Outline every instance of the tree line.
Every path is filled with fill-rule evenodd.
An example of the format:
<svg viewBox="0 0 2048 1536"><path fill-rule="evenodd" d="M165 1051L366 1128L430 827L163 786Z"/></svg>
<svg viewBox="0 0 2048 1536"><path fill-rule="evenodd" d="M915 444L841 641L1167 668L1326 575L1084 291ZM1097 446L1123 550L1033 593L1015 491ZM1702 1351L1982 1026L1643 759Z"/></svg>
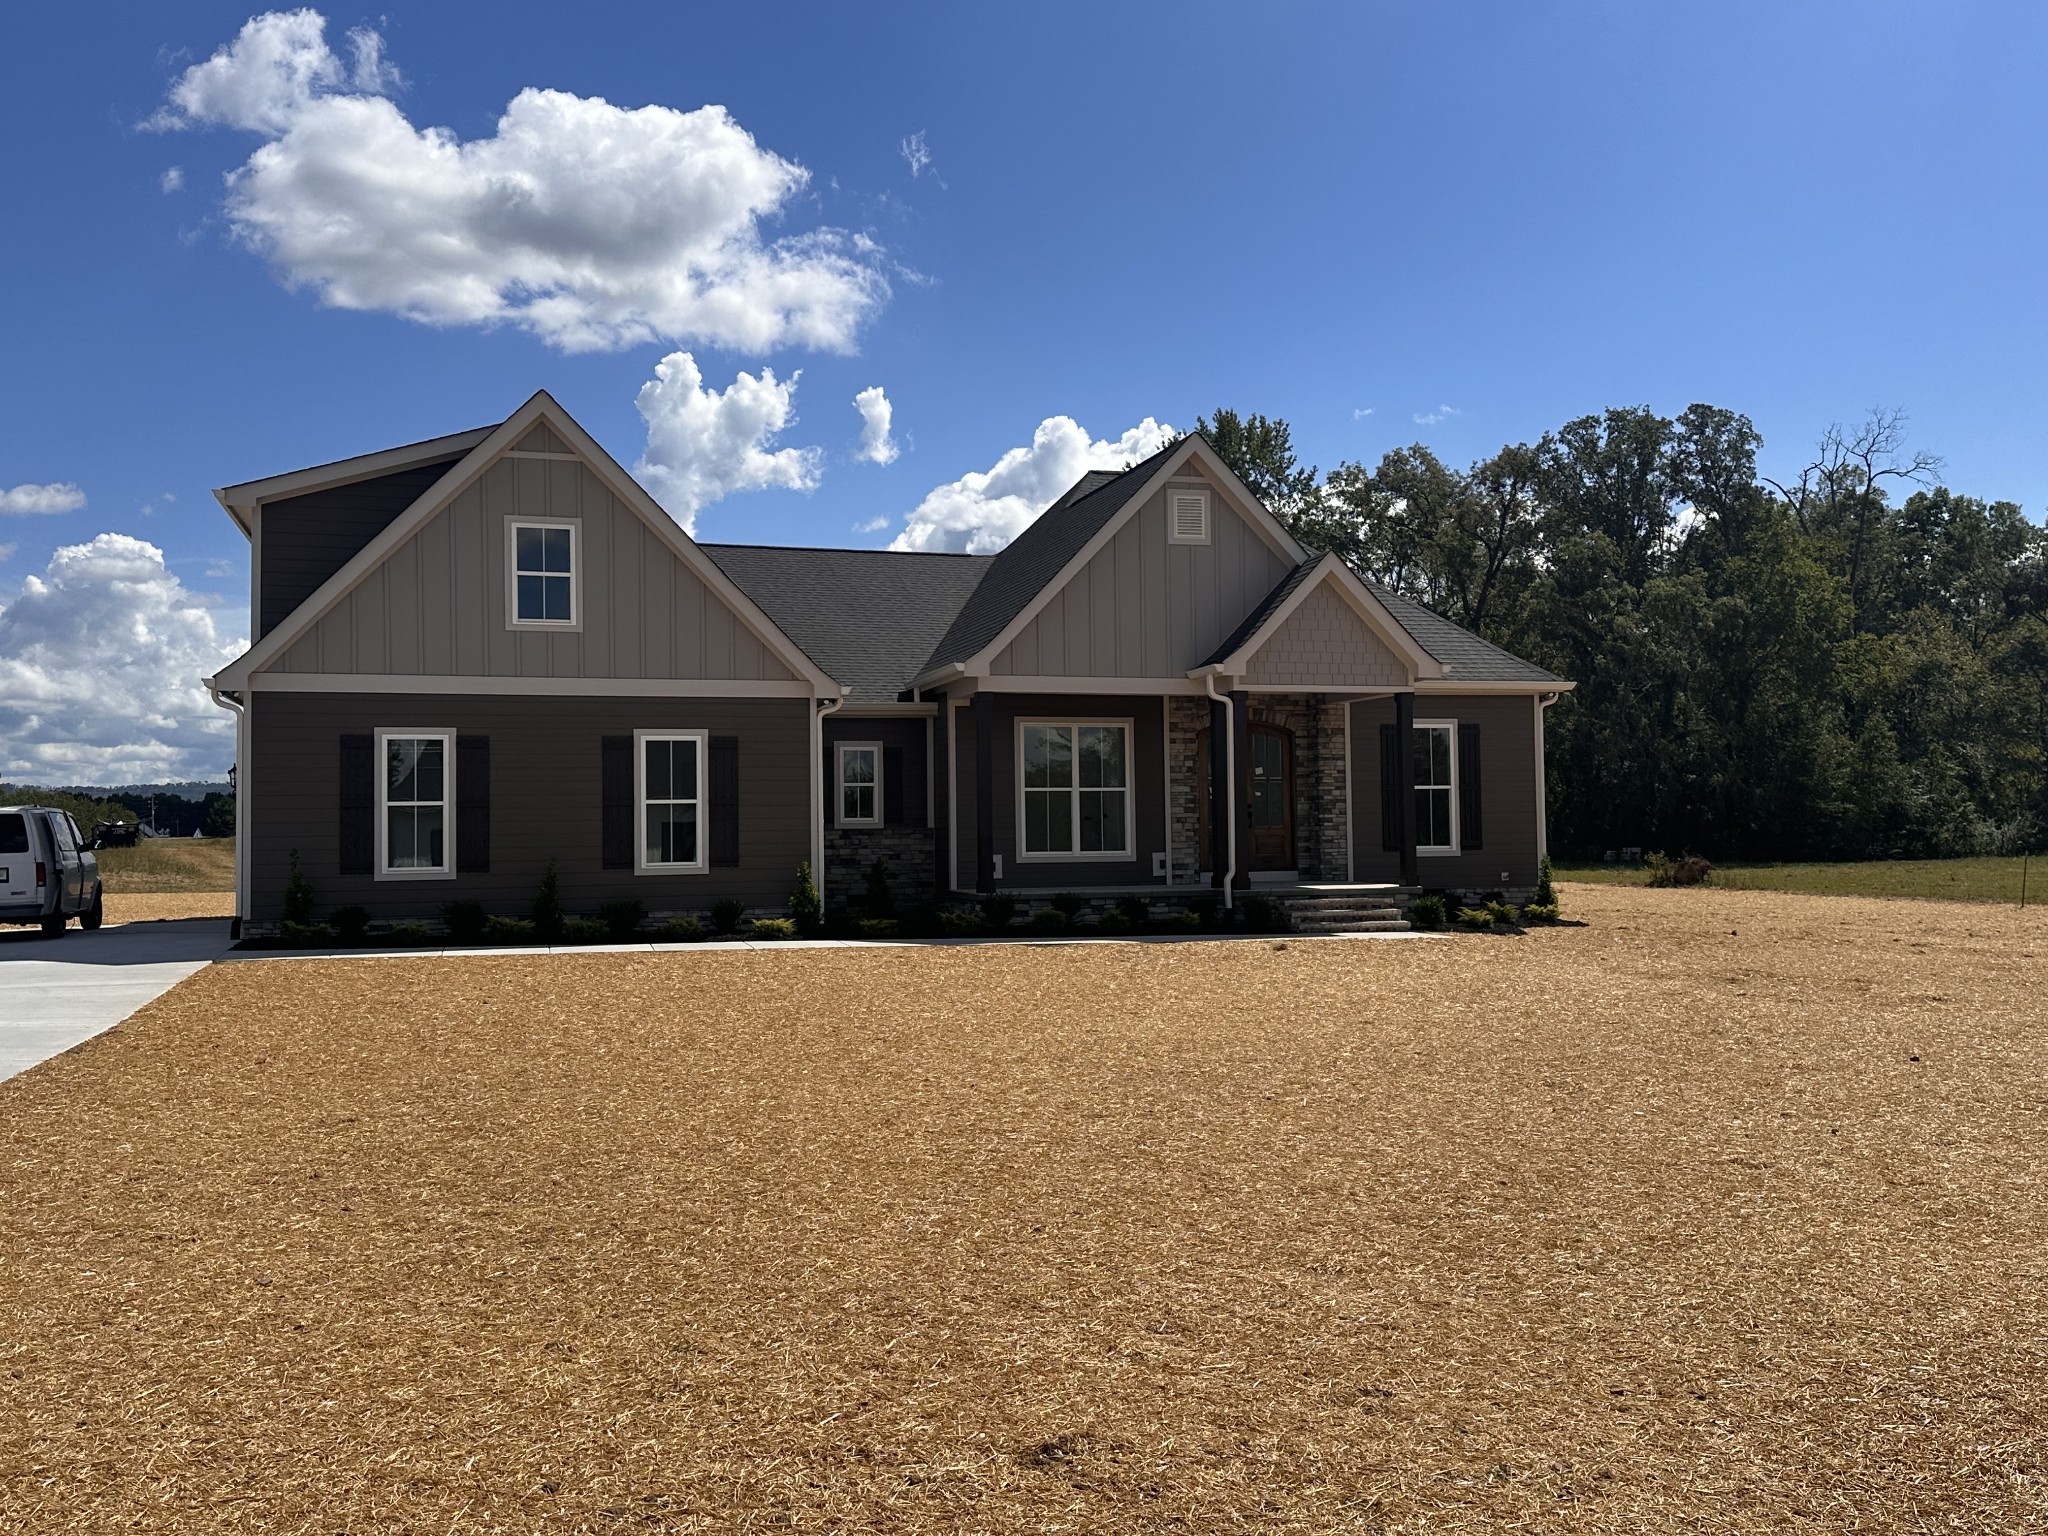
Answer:
<svg viewBox="0 0 2048 1536"><path fill-rule="evenodd" d="M1797 477L1777 482L1758 473L1759 433L1743 415L1697 404L1671 419L1639 406L1589 415L1461 469L1419 444L1322 474L1297 462L1286 421L1220 409L1197 427L1311 550L1335 550L1359 572L1578 684L1550 712L1551 845L1562 856L1587 856L1630 845L1729 859L1935 857L2039 848L2048 814L2048 535L2013 503L1968 497L1941 483L1939 459L1909 449L1901 413L1877 411L1855 427L1830 429Z"/></svg>

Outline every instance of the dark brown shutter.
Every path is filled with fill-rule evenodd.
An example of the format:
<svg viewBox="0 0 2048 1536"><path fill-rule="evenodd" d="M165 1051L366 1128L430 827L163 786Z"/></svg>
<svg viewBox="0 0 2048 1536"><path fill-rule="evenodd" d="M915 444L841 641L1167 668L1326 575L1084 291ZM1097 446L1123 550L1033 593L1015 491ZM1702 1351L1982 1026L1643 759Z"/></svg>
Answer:
<svg viewBox="0 0 2048 1536"><path fill-rule="evenodd" d="M338 872L345 876L369 876L373 874L375 841L374 834L375 783L374 738L367 734L344 734L339 738Z"/></svg>
<svg viewBox="0 0 2048 1536"><path fill-rule="evenodd" d="M899 826L905 823L906 791L903 776L904 753L899 745L886 745L883 750L882 776L883 824L891 826Z"/></svg>
<svg viewBox="0 0 2048 1536"><path fill-rule="evenodd" d="M456 760L456 862L458 874L481 874L490 872L491 760L490 737L458 732Z"/></svg>
<svg viewBox="0 0 2048 1536"><path fill-rule="evenodd" d="M606 869L630 869L634 867L634 825L635 817L634 738L629 735L606 735L601 738L601 866Z"/></svg>
<svg viewBox="0 0 2048 1536"><path fill-rule="evenodd" d="M1458 726L1460 843L1463 850L1478 850L1482 848L1481 769L1480 725L1465 721Z"/></svg>
<svg viewBox="0 0 2048 1536"><path fill-rule="evenodd" d="M1398 727L1393 724L1382 724L1379 728L1380 740L1382 851L1400 851L1400 798L1403 790L1399 749Z"/></svg>
<svg viewBox="0 0 2048 1536"><path fill-rule="evenodd" d="M710 865L714 867L737 867L740 861L739 810L740 791L739 740L736 736L711 736L709 740L709 826Z"/></svg>

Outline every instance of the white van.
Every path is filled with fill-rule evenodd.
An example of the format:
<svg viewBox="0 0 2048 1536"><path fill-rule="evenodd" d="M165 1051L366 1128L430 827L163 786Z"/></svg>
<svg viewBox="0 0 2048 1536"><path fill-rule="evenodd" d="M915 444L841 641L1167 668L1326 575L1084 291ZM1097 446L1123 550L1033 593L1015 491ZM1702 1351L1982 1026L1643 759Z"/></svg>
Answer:
<svg viewBox="0 0 2048 1536"><path fill-rule="evenodd" d="M36 924L49 936L59 935L74 915L85 930L99 929L103 919L103 897L97 860L66 811L43 807L0 807L0 924Z"/></svg>

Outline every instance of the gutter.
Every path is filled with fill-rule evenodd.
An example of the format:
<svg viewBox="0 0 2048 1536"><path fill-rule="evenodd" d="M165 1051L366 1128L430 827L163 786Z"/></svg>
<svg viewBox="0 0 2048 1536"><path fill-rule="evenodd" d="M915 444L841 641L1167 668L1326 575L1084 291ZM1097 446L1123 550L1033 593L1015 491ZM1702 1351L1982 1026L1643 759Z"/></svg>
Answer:
<svg viewBox="0 0 2048 1536"><path fill-rule="evenodd" d="M216 686L216 678L201 679L213 702L236 715L235 794L236 827L235 884L235 916L231 925L230 938L240 940L246 914L250 849L248 818L247 708L244 701Z"/></svg>
<svg viewBox="0 0 2048 1536"><path fill-rule="evenodd" d="M1237 870L1237 810L1235 802L1234 729L1234 711L1228 698L1217 694L1215 690L1216 673L1211 672L1204 679L1207 695L1212 701L1224 704L1228 723L1224 736L1226 789L1222 800L1228 809L1226 842L1228 853L1224 888L1226 909L1234 909L1234 883Z"/></svg>
<svg viewBox="0 0 2048 1536"><path fill-rule="evenodd" d="M810 728L811 762L810 776L813 823L812 832L812 875L822 911L825 899L823 780L822 739L822 721L826 716L839 712L845 705L845 693L843 689L839 698L815 699Z"/></svg>

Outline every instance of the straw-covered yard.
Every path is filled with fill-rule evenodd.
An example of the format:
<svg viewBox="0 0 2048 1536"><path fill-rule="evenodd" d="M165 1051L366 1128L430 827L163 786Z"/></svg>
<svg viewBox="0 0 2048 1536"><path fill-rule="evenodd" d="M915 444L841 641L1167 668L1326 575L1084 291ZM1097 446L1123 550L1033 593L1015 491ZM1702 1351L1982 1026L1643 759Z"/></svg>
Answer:
<svg viewBox="0 0 2048 1536"><path fill-rule="evenodd" d="M2048 925L2036 912L1756 894L1575 888L1567 906L1591 925L1513 939L275 961L215 965L112 1034L0 1087L0 1529L36 1532L891 1531L2039 1531L2048 1520Z"/></svg>

